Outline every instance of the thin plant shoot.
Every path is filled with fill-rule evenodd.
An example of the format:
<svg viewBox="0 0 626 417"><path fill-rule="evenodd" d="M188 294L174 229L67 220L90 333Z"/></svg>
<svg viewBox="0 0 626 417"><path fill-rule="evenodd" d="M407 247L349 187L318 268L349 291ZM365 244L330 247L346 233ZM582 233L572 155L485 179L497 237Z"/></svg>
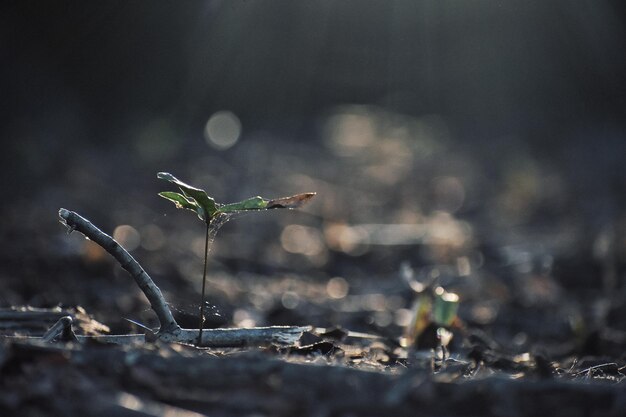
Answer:
<svg viewBox="0 0 626 417"><path fill-rule="evenodd" d="M259 211L279 208L294 209L302 206L314 197L316 193L303 193L291 196L274 199L268 199L258 196L235 203L219 204L202 189L194 187L179 180L170 173L158 172L157 177L175 184L182 193L168 191L160 192L158 195L174 203L177 208L187 209L196 213L200 220L204 222L206 227L202 286L199 319L199 333L198 337L199 345L202 338L204 319L204 306L208 255L210 242L215 236L219 228L235 213L246 211Z"/></svg>

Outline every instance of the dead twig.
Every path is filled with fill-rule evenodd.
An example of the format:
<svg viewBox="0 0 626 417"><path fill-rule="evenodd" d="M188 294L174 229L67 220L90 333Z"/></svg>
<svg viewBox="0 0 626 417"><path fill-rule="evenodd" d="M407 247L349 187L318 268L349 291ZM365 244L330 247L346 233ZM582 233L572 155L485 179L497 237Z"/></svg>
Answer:
<svg viewBox="0 0 626 417"><path fill-rule="evenodd" d="M46 331L55 323L64 316L70 316L72 319L72 325L74 329L79 329L82 334L95 335L109 332L109 328L103 324L98 322L89 316L83 308L79 306L68 308L55 307L51 308L39 308L28 306L12 306L14 307L0 309L0 333L7 334L11 332L15 334L27 335L40 334Z"/></svg>
<svg viewBox="0 0 626 417"><path fill-rule="evenodd" d="M303 332L311 330L306 326L272 326L268 327L242 328L210 329L204 329L202 336L202 343L198 345L199 329L179 329L171 333L164 333L156 336L163 341L197 345L203 347L216 347L214 348L257 346L269 345L292 346L299 340ZM106 343L125 345L139 343L154 340L155 336L148 334L128 334L120 335L77 336L79 341L91 340Z"/></svg>
<svg viewBox="0 0 626 417"><path fill-rule="evenodd" d="M120 245L110 236L103 232L86 219L74 212L61 208L59 211L59 215L70 232L74 230L78 231L103 248L113 256L118 262L135 280L137 284L150 302L151 307L156 314L160 323L160 327L159 332L167 332L179 327L170 311L160 290L146 272L134 258Z"/></svg>
<svg viewBox="0 0 626 417"><path fill-rule="evenodd" d="M164 341L191 344L196 344L202 347L233 347L266 345L270 344L285 345L293 345L298 341L304 331L308 331L311 327L294 326L278 326L254 328L228 329L216 329L206 330L201 333L199 329L183 329L176 322L160 290L147 273L133 257L110 236L103 232L88 220L74 212L61 208L58 213L62 221L68 228L68 232L78 231L110 253L133 278L147 298L160 323L156 337ZM144 335L112 335L110 336L98 336L97 339L105 342L134 341L146 340Z"/></svg>
<svg viewBox="0 0 626 417"><path fill-rule="evenodd" d="M611 363L604 363L589 367L579 371L573 373L573 376L579 376L587 374L588 375L596 371L604 370L607 369L611 369L615 370L619 369L619 368L618 364L614 362L609 362Z"/></svg>

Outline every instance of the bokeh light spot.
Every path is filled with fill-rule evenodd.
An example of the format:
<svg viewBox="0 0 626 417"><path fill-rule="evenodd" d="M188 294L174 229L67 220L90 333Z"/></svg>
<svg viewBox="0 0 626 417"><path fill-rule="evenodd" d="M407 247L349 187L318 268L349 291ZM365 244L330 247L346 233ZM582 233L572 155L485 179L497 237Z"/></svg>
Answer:
<svg viewBox="0 0 626 417"><path fill-rule="evenodd" d="M289 225L284 228L280 238L282 246L287 252L301 254L307 256L315 256L323 252L325 248L321 234L318 230L310 227L298 225Z"/></svg>
<svg viewBox="0 0 626 417"><path fill-rule="evenodd" d="M122 246L128 251L132 251L138 247L141 241L141 236L139 232L133 227L129 225L120 225L115 228L113 234L113 238Z"/></svg>
<svg viewBox="0 0 626 417"><path fill-rule="evenodd" d="M238 117L233 113L229 111L220 111L213 114L209 119L206 124L204 132L205 139L207 143L217 149L222 150L230 148L238 141L241 134L242 126Z"/></svg>
<svg viewBox="0 0 626 417"><path fill-rule="evenodd" d="M349 285L345 279L341 277L334 277L329 280L326 286L326 290L329 296L334 299L341 299L345 297L348 293L349 289Z"/></svg>
<svg viewBox="0 0 626 417"><path fill-rule="evenodd" d="M292 309L296 308L299 304L300 302L300 298L297 293L296 293L292 291L287 291L282 295L281 300L282 305L287 309Z"/></svg>
<svg viewBox="0 0 626 417"><path fill-rule="evenodd" d="M252 327L256 326L256 322L254 318L248 310L242 309L236 309L233 314L233 320L234 324L238 327Z"/></svg>

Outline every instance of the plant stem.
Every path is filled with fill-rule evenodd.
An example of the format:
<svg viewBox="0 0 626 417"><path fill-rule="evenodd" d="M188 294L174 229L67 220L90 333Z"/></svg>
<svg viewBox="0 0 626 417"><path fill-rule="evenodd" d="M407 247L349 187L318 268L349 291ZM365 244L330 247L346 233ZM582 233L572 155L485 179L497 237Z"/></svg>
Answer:
<svg viewBox="0 0 626 417"><path fill-rule="evenodd" d="M205 295L206 279L208 256L209 235L210 227L210 222L207 222L206 225L205 245L204 258L204 264L202 285L201 296L201 300L199 322L198 347L201 345L203 328L204 320L204 303Z"/></svg>

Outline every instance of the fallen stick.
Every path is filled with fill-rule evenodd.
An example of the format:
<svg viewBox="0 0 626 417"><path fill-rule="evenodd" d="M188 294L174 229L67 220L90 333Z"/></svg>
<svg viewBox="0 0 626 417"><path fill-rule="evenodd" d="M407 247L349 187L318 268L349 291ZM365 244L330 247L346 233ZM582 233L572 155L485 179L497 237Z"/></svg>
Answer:
<svg viewBox="0 0 626 417"><path fill-rule="evenodd" d="M249 328L217 329L204 330L199 341L199 329L184 329L180 327L174 318L160 290L148 274L130 254L110 236L103 232L88 220L74 212L61 208L58 213L63 222L68 228L68 233L77 230L88 238L102 247L115 258L118 262L134 279L148 300L160 323L160 327L155 336L163 341L190 344L195 344L200 347L229 347L256 346L274 344L286 346L295 344L299 339L310 327L296 326L280 326ZM98 336L97 339L107 342L114 342L118 340L124 340L140 341L142 335L112 335L110 336ZM85 339L79 336L79 340Z"/></svg>
<svg viewBox="0 0 626 417"><path fill-rule="evenodd" d="M229 347L249 347L270 345L293 346L300 338L303 332L311 330L311 327L301 326L273 326L269 327L204 329L202 336L202 347L224 348ZM143 334L105 335L91 336L79 335L75 336L78 342L92 341L122 345L127 345L146 342L158 338L163 341L197 345L199 329L184 329L180 328L172 333L163 333L159 335ZM0 336L0 338L11 340L43 340L49 342L61 335L66 323L57 322L43 337L21 336Z"/></svg>
<svg viewBox="0 0 626 417"><path fill-rule="evenodd" d="M269 327L204 329L202 336L202 342L201 347L213 347L217 348L273 345L292 346L300 339L302 333L312 328L304 326L271 326ZM77 336L80 342L88 340L125 345L127 344L142 343L154 338L148 334L129 334L121 335ZM156 335L161 341L197 345L199 329L185 329L179 328L178 331Z"/></svg>
<svg viewBox="0 0 626 417"><path fill-rule="evenodd" d="M167 332L173 330L178 326L160 290L150 277L135 259L117 242L110 236L103 232L86 219L74 212L61 208L59 211L59 215L68 228L68 233L77 230L91 240L99 245L115 258L118 262L135 280L135 281L147 298L160 323L160 328L159 332Z"/></svg>
<svg viewBox="0 0 626 417"><path fill-rule="evenodd" d="M59 307L47 308L38 308L29 306L13 307L0 309L0 332L5 333L9 331L24 335L38 334L49 329L49 327L63 317L69 315L72 319L72 326L80 329L83 334L99 334L110 331L108 327L90 317L82 307L64 308Z"/></svg>

